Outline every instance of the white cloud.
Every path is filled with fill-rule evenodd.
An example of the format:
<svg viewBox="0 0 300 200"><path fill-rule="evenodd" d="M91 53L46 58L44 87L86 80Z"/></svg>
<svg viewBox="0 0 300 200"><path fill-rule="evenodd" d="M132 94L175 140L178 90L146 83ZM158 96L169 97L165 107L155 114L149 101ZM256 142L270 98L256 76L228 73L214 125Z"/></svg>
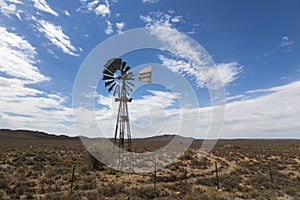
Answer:
<svg viewBox="0 0 300 200"><path fill-rule="evenodd" d="M287 52L291 52L294 44L294 40L293 42L291 39L290 40L288 36L283 36L281 42L281 49L282 47L284 51Z"/></svg>
<svg viewBox="0 0 300 200"><path fill-rule="evenodd" d="M22 4L23 4L23 2L19 0L8 0L9 3Z"/></svg>
<svg viewBox="0 0 300 200"><path fill-rule="evenodd" d="M0 123L0 127L14 129L24 129L39 130L57 134L62 134L75 135L72 119L72 109L65 106L65 99L56 94L50 94L43 90L34 88L38 82L39 83L50 80L50 78L43 75L35 65L37 61L35 48L24 38L12 32L9 32L6 28L0 27L0 82L0 114L1 118Z"/></svg>
<svg viewBox="0 0 300 200"><path fill-rule="evenodd" d="M109 0L104 0L103 4L102 2L101 4L99 0L95 0L90 2L85 1L81 1L82 6L81 7L77 9L77 11L88 12L93 12L97 15L99 15L103 17L109 16L111 13L110 9L110 5L108 1Z"/></svg>
<svg viewBox="0 0 300 200"><path fill-rule="evenodd" d="M94 11L96 14L96 15L100 15L104 17L108 15L110 15L109 3L108 0L105 0L105 4L100 4L96 7Z"/></svg>
<svg viewBox="0 0 300 200"><path fill-rule="evenodd" d="M162 55L158 56L164 66L177 73L195 79L197 86L201 87L218 85L222 84L228 84L236 79L242 68L236 62L228 63L222 63L215 67L211 59L204 55L207 54L204 49L185 35L174 28L173 24L177 22L183 18L179 16L172 17L171 10L168 15L160 12L156 12L153 17L147 16L139 16L147 25L153 35L164 45L164 50L171 51L171 56L167 57Z"/></svg>
<svg viewBox="0 0 300 200"><path fill-rule="evenodd" d="M95 0L93 1L88 3L87 5L87 9L90 11L92 11L94 8L99 2L99 0ZM85 1L84 3L86 3Z"/></svg>
<svg viewBox="0 0 300 200"><path fill-rule="evenodd" d="M34 7L40 10L51 14L55 16L58 16L58 13L54 11L54 10L50 8L46 1L47 0L33 0L34 4Z"/></svg>
<svg viewBox="0 0 300 200"><path fill-rule="evenodd" d="M241 72L242 71L242 67L236 62L232 62L230 63L223 63L217 64L217 70L224 84L228 84L236 80Z"/></svg>
<svg viewBox="0 0 300 200"><path fill-rule="evenodd" d="M66 10L65 11L65 15L70 17L71 16L69 12Z"/></svg>
<svg viewBox="0 0 300 200"><path fill-rule="evenodd" d="M300 98L300 80L289 84L271 88L264 90L269 92L269 93L253 98L245 100L237 101L227 104L227 113L223 136L228 137L295 137L300 138L299 132L300 128L300 108L298 99ZM257 90L261 92L263 90Z"/></svg>
<svg viewBox="0 0 300 200"><path fill-rule="evenodd" d="M23 11L19 9L17 9L17 4L24 4L20 1L16 0L0 0L0 10L2 14L8 17L12 16L10 15L16 15L20 21L21 19L22 21L20 14L24 12Z"/></svg>
<svg viewBox="0 0 300 200"><path fill-rule="evenodd" d="M10 100L11 101L0 99L1 111L2 119L0 123L1 127L5 127L13 129L24 129L39 130L44 131L49 133L62 134L75 135L75 130L73 129L72 116L72 109L64 106L62 99L58 99L50 95L45 95L43 96L35 96L15 97L11 97Z"/></svg>
<svg viewBox="0 0 300 200"><path fill-rule="evenodd" d="M143 3L156 3L160 0L142 0Z"/></svg>
<svg viewBox="0 0 300 200"><path fill-rule="evenodd" d="M122 33L123 31L121 30L123 30L125 26L125 22L119 22L121 23L116 23L117 31L118 33Z"/></svg>
<svg viewBox="0 0 300 200"><path fill-rule="evenodd" d="M1 99L4 100L12 100L12 98L18 99L18 97L33 96L40 94L42 94L42 92L36 89L32 88L26 87L24 80L21 80L17 78L10 78L0 77L0 85Z"/></svg>
<svg viewBox="0 0 300 200"><path fill-rule="evenodd" d="M108 35L113 33L113 27L112 29L113 24L109 21L107 19L106 23L107 21L107 27L104 31L106 35L107 34Z"/></svg>
<svg viewBox="0 0 300 200"><path fill-rule="evenodd" d="M229 84L238 78L239 75L242 70L242 68L239 64L235 62L229 63L225 63L217 64L216 67L205 68L203 69L198 69L202 67L200 66L195 66L189 62L184 60L179 59L175 59L164 57L166 56L159 55L159 58L162 62L163 66L164 66L174 72L189 77L194 77L196 80L198 86L201 87L205 87L207 83L215 83L219 81L220 78L222 82L224 85Z"/></svg>
<svg viewBox="0 0 300 200"><path fill-rule="evenodd" d="M131 124L131 128L134 133L134 137L146 137L160 133L164 131L167 132L175 132L180 124L175 124L170 125L171 122L167 119L171 118L177 122L180 117L180 110L175 109L171 107L178 106L178 102L177 101L180 96L181 95L170 92L164 91L147 90L148 94L136 99L132 102L128 104L129 110L129 115ZM95 111L100 128L105 132L107 137L111 137L110 133L112 132L117 114L118 107L118 103L114 102L112 96L106 97L99 94L97 103L105 107Z"/></svg>
<svg viewBox="0 0 300 200"><path fill-rule="evenodd" d="M70 55L77 56L79 55L75 53L76 49L71 43L70 38L65 34L60 26L52 24L52 23L43 20L39 20L38 22L39 26L37 28L40 32L44 33L46 38L50 40L52 44L56 46L62 50L65 54L66 53Z"/></svg>
<svg viewBox="0 0 300 200"><path fill-rule="evenodd" d="M49 77L46 77L40 73L38 69L35 65L37 61L35 48L27 41L23 38L15 34L10 32L4 27L0 27L0 61L1 59L0 66L0 71L7 74L7 75L16 77L22 79L28 83L35 83L43 81L49 80Z"/></svg>
<svg viewBox="0 0 300 200"><path fill-rule="evenodd" d="M254 98L247 97L247 93L238 95L234 97L235 101L226 104L226 115L224 128L221 137L226 138L300 138L299 132L300 128L300 108L298 100L300 97L300 80L292 83L262 90L270 92ZM175 100L181 97L177 94L168 92L156 91L150 91L150 94L143 96L139 99L134 99L129 105L132 133L134 137L148 137L153 135L158 132L161 134L168 133L176 133L178 127L181 126L183 135L189 137L194 137L194 131L189 129L195 121L193 119L199 119L199 128L197 135L199 137L204 137L209 125L212 114L212 107L207 107L196 109L190 109L186 108L178 109L173 106L177 104ZM107 107L95 112L100 126L104 130L108 137L113 137L113 129L116 117L117 105L111 97L105 97L101 96L99 102ZM181 113L186 113L191 118L181 124ZM218 119L221 125L224 119ZM217 128L212 125L212 129ZM199 118L199 112L201 117Z"/></svg>
<svg viewBox="0 0 300 200"><path fill-rule="evenodd" d="M182 17L180 16L176 16L172 18L171 21L173 23L180 23L178 22L182 21Z"/></svg>
<svg viewBox="0 0 300 200"><path fill-rule="evenodd" d="M140 15L140 19L143 21L147 23L151 23L152 22L152 18L150 16L146 16Z"/></svg>

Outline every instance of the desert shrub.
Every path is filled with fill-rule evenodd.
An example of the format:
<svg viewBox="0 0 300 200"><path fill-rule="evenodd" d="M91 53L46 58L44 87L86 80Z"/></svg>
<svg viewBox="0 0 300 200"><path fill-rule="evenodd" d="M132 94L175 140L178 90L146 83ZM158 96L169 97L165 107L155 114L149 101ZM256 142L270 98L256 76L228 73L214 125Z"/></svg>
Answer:
<svg viewBox="0 0 300 200"><path fill-rule="evenodd" d="M231 153L229 154L225 154L225 159L229 161L233 161L236 160L234 156L233 157Z"/></svg>
<svg viewBox="0 0 300 200"><path fill-rule="evenodd" d="M33 161L41 162L45 162L47 158L45 154L41 153L40 153L36 155L35 155L33 159L35 160Z"/></svg>
<svg viewBox="0 0 300 200"><path fill-rule="evenodd" d="M0 173L0 189L4 189L7 188L8 184L8 181L6 177L3 173Z"/></svg>
<svg viewBox="0 0 300 200"><path fill-rule="evenodd" d="M27 194L26 192L25 199L31 200L29 199L34 199L34 196L32 192L28 192Z"/></svg>
<svg viewBox="0 0 300 200"><path fill-rule="evenodd" d="M124 188L125 188L124 184L110 183L109 184L100 186L99 190L98 188L98 193L105 196L106 197L112 197L119 193L120 193L124 192Z"/></svg>
<svg viewBox="0 0 300 200"><path fill-rule="evenodd" d="M96 188L97 184L96 183L96 179L95 181L94 177L87 177L83 179L83 183L82 188L84 190L91 190Z"/></svg>
<svg viewBox="0 0 300 200"><path fill-rule="evenodd" d="M107 168L107 170L106 171L108 175L116 175L117 174L117 170L116 170L112 168Z"/></svg>
<svg viewBox="0 0 300 200"><path fill-rule="evenodd" d="M235 190L239 190L240 191L244 189L239 185L241 180L242 179L238 176L234 176L226 174L221 176L220 175L219 179L223 189L227 191L232 192Z"/></svg>
<svg viewBox="0 0 300 200"><path fill-rule="evenodd" d="M157 182L174 182L179 180L178 176L176 176L178 175L173 173L168 176L157 176Z"/></svg>
<svg viewBox="0 0 300 200"><path fill-rule="evenodd" d="M89 175L89 170L87 166L84 166L80 168L80 170L81 174L85 175Z"/></svg>
<svg viewBox="0 0 300 200"><path fill-rule="evenodd" d="M273 187L273 183L272 185L270 178L267 176L259 173L249 178L246 182L248 185L252 185L254 188L261 189L269 189Z"/></svg>
<svg viewBox="0 0 300 200"><path fill-rule="evenodd" d="M98 196L97 192L86 192L84 193L84 197L85 197L89 200L95 200L104 199L105 197L102 198Z"/></svg>
<svg viewBox="0 0 300 200"><path fill-rule="evenodd" d="M209 163L208 159L206 157L202 157L204 158L196 159L191 160L190 165L191 168L196 169L207 169L210 165L211 167L211 163Z"/></svg>
<svg viewBox="0 0 300 200"><path fill-rule="evenodd" d="M190 160L194 160L195 158L191 155L194 153L190 150L189 150L185 152L184 155L183 154L180 158L179 156L179 160L186 161Z"/></svg>
<svg viewBox="0 0 300 200"><path fill-rule="evenodd" d="M179 170L180 166L180 164L178 163L173 163L169 165L166 167L172 171L176 171Z"/></svg>
<svg viewBox="0 0 300 200"><path fill-rule="evenodd" d="M66 193L49 193L51 194L46 194L44 199L42 200L62 200L77 199L81 199L81 195L78 193L73 193L70 195L69 195Z"/></svg>
<svg viewBox="0 0 300 200"><path fill-rule="evenodd" d="M149 200L155 199L156 198L160 196L160 190L153 190L155 189L151 186L148 186L144 187L136 187L132 188L132 191L131 189L133 195L138 197L142 199Z"/></svg>
<svg viewBox="0 0 300 200"><path fill-rule="evenodd" d="M184 181L180 181L174 184L176 188L177 191L180 192L181 195L185 195L193 193L192 192L192 188L190 184L188 182Z"/></svg>
<svg viewBox="0 0 300 200"><path fill-rule="evenodd" d="M248 192L246 192L241 195L243 199L257 199L260 195L261 191L256 190L252 190Z"/></svg>
<svg viewBox="0 0 300 200"><path fill-rule="evenodd" d="M0 190L0 200L2 200L5 195L4 191Z"/></svg>
<svg viewBox="0 0 300 200"><path fill-rule="evenodd" d="M88 154L89 158L89 162L91 163L92 169L96 170L100 170L101 171L105 169L104 167L105 165L103 164L96 158L91 154L90 153Z"/></svg>
<svg viewBox="0 0 300 200"><path fill-rule="evenodd" d="M201 178L197 178L195 182L196 184L208 186L215 186L216 184L216 178L214 177L199 177Z"/></svg>
<svg viewBox="0 0 300 200"><path fill-rule="evenodd" d="M199 188L196 189L189 193L185 193L184 196L180 197L180 199L193 200L211 200L212 198L203 190ZM178 199L178 198L179 197L175 198Z"/></svg>
<svg viewBox="0 0 300 200"><path fill-rule="evenodd" d="M237 176L250 174L250 172L247 168L241 167L237 167L229 174L232 176Z"/></svg>
<svg viewBox="0 0 300 200"><path fill-rule="evenodd" d="M16 200L22 199L20 198L22 197L18 194L14 194L10 195L10 198Z"/></svg>
<svg viewBox="0 0 300 200"><path fill-rule="evenodd" d="M290 195L291 196L296 197L297 195L297 189L293 187L289 187L285 189L286 194Z"/></svg>

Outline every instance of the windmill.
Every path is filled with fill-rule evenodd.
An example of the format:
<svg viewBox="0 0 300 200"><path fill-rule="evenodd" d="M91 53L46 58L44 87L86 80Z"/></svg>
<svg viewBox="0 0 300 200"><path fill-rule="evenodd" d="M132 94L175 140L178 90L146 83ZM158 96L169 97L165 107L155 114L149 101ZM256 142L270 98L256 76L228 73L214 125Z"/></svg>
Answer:
<svg viewBox="0 0 300 200"><path fill-rule="evenodd" d="M105 87L108 87L108 92L112 92L113 96L115 96L115 102L119 102L119 106L118 110L116 123L114 137L114 148L118 145L118 156L117 163L111 163L115 166L122 170L124 160L124 153L129 153L129 156L126 157L129 158L129 170L133 172L132 153L132 146L130 125L129 120L128 103L132 101L132 98L130 98L130 94L132 91L132 87L134 87L134 82L138 76L139 81L151 83L152 69L152 65L147 66L140 71L139 74L135 74L129 70L132 68L126 65L128 64L119 58L112 58L104 65L103 74L102 80L105 81ZM115 156L115 149L113 149L113 157ZM126 142L125 136L127 136L127 140ZM115 158L111 159L115 162Z"/></svg>

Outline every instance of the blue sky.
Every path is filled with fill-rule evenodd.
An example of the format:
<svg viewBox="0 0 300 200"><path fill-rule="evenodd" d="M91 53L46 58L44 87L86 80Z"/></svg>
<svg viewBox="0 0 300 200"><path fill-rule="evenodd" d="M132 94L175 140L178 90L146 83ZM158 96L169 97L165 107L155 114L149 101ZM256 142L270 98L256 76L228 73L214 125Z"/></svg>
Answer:
<svg viewBox="0 0 300 200"><path fill-rule="evenodd" d="M199 43L212 57L225 86L227 98L225 124L221 137L228 138L300 138L300 108L298 99L300 98L300 63L299 59L300 25L300 2L296 0L284 1L245 1L233 0L223 1L207 0L203 1L161 0L38 0L0 0L0 128L40 130L56 134L78 135L73 117L72 100L73 86L79 69L84 60L97 45L115 34L123 34L132 29L144 27L165 30L180 35L187 35ZM143 124L143 128L149 124L150 129L139 134L139 127L133 135L140 137L177 132L171 128L153 133L150 125L160 120L158 116L163 112L171 127L179 121L177 96L171 91L154 85L150 85L133 94L137 106L130 109L134 127ZM211 114L210 96L206 87L200 84L201 80L196 72L193 76L187 72L196 69L189 65L189 59L181 60L176 56L161 51L143 50L122 56L130 66L134 66L151 63L159 63L172 71L176 66L187 77L195 92L199 102L197 113L191 113L191 117L200 112L200 132L206 132ZM94 96L96 104L96 113L100 126L105 126L106 135L110 135L109 127L113 127L115 116L113 112L112 98L105 90L100 82ZM185 126L186 136L194 135L188 132L191 126L188 122ZM209 73L203 71L205 78ZM143 115L138 113L143 108ZM178 49L182 44L176 43ZM157 74L155 78L163 78ZM147 106L151 101L152 107Z"/></svg>

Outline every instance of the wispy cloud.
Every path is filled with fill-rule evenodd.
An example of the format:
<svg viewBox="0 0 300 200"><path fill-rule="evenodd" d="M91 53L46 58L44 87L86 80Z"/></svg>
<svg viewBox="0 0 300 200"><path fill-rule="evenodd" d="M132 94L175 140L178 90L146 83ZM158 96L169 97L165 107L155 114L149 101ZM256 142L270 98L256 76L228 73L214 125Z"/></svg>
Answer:
<svg viewBox="0 0 300 200"><path fill-rule="evenodd" d="M113 24L108 20L106 21L107 25L106 29L104 30L105 34L107 34L108 35L113 33Z"/></svg>
<svg viewBox="0 0 300 200"><path fill-rule="evenodd" d="M65 15L70 17L71 16L69 12L70 11L65 10Z"/></svg>
<svg viewBox="0 0 300 200"><path fill-rule="evenodd" d="M121 30L123 30L125 26L125 22L117 22L116 25L117 31L118 33L122 33L123 31Z"/></svg>
<svg viewBox="0 0 300 200"><path fill-rule="evenodd" d="M242 67L236 62L226 63L222 63L218 64L214 67L209 68L205 68L205 70L201 70L199 74L199 68L202 66L194 66L188 61L187 61L180 59L168 58L164 56L160 55L159 54L159 58L164 66L174 72L177 73L181 74L188 77L192 77L196 78L197 84L200 87L205 87L206 82L207 83L214 83L218 82L219 77L224 85L229 84L234 81L238 78L241 71L242 71Z"/></svg>
<svg viewBox="0 0 300 200"><path fill-rule="evenodd" d="M289 84L279 86L260 90L268 91L269 92L255 97L247 96L248 92L233 97L231 102L226 105L226 112L225 125L221 137L224 138L283 138L285 137L300 138L299 132L300 126L300 109L298 100L300 97L300 80ZM178 133L178 127L182 128L181 135L190 137L194 137L194 130L189 129L199 118L199 129L196 135L198 137L204 137L207 130L210 124L210 120L213 113L213 107L204 107L196 109L180 108L175 107L179 95L174 93L159 91L152 92L147 95L145 95L133 101L129 106L131 123L134 137L148 137L158 133L162 134L167 133ZM96 111L97 119L108 137L112 137L117 110L117 105L113 106L114 102L111 97L105 97L101 96L99 102L107 107ZM191 119L188 119L182 124L181 112L189 115ZM223 119L219 119L219 123L223 123ZM212 123L211 127L213 130L214 126Z"/></svg>
<svg viewBox="0 0 300 200"><path fill-rule="evenodd" d="M165 46L165 50L172 52L170 56L166 56L160 55L159 58L162 62L164 66L168 68L174 72L184 75L184 76L194 78L198 87L204 87L210 85L220 84L220 80L224 84L228 84L233 81L237 78L242 69L237 62L217 64L217 67L214 67L212 61L208 58L204 56L205 50L200 46L194 43L184 34L180 32L174 27L174 23L176 23L183 18L179 16L173 16L169 13L166 14L158 12L151 16L140 16L141 19L146 23L149 28L151 33L159 39Z"/></svg>
<svg viewBox="0 0 300 200"><path fill-rule="evenodd" d="M20 36L15 33L8 31L5 27L0 27L0 73L0 117L1 115L0 126L3 128L19 129L26 128L24 129L40 130L58 134L65 134L74 135L75 133L72 123L72 109L66 106L65 105L65 99L56 94L51 94L44 90L35 88L36 84L47 81L50 81L50 78L42 74L36 65L37 63L37 54L36 50L25 38Z"/></svg>
<svg viewBox="0 0 300 200"><path fill-rule="evenodd" d="M220 63L216 65L217 69L218 72L224 84L228 84L236 80L239 76L242 71L243 68L239 63L235 62L231 62L229 63Z"/></svg>
<svg viewBox="0 0 300 200"><path fill-rule="evenodd" d="M75 53L76 49L72 44L69 37L63 31L61 26L55 25L50 22L43 20L37 20L38 24L37 28L40 32L44 33L46 38L49 39L52 44L61 49L64 53L74 56L78 56L79 55Z"/></svg>
<svg viewBox="0 0 300 200"><path fill-rule="evenodd" d="M172 92L164 91L146 90L147 94L133 100L135 102L129 103L129 112L131 123L131 128L134 133L134 137L146 137L150 136L154 134L163 133L174 133L177 129L180 124L175 124L170 125L169 117L178 122L180 115L181 111L173 107L178 105L178 99L181 96ZM104 107L95 111L100 128L105 132L107 137L112 137L112 131L117 113L118 103L114 103L112 96L106 97L102 95L98 95L98 99L97 103Z"/></svg>
<svg viewBox="0 0 300 200"><path fill-rule="evenodd" d="M90 2L85 1L81 1L82 6L81 7L77 9L77 11L86 12L92 12L103 17L109 16L111 14L109 1L108 0L104 0L101 4L99 0L94 0Z"/></svg>
<svg viewBox="0 0 300 200"><path fill-rule="evenodd" d="M223 136L228 137L253 137L251 138L260 137L295 137L300 138L299 132L300 126L299 122L300 120L300 108L298 100L300 97L300 80L289 84L261 90L256 90L260 92L265 91L269 92L257 97L244 100L237 101L227 104L226 126L225 124ZM249 93L255 92L253 91Z"/></svg>
<svg viewBox="0 0 300 200"><path fill-rule="evenodd" d="M38 69L35 65L37 63L36 54L35 48L26 40L22 37L10 32L4 27L0 27L0 53L1 51L0 58L1 62L0 63L0 71L10 76L16 77L22 79L27 83L35 83L43 81L49 80L49 77L45 77L44 75L40 73Z"/></svg>
<svg viewBox="0 0 300 200"><path fill-rule="evenodd" d="M295 41L293 41L287 36L283 36L281 42L281 48L286 52L291 52L293 48L294 42Z"/></svg>
<svg viewBox="0 0 300 200"><path fill-rule="evenodd" d="M24 4L21 1L17 0L0 0L0 10L2 14L8 17L12 16L10 15L15 15L19 20L23 20L22 19L20 14L24 12L16 7L18 6L16 5L20 4Z"/></svg>
<svg viewBox="0 0 300 200"><path fill-rule="evenodd" d="M103 4L99 4L94 10L94 11L96 15L100 15L104 17L105 16L110 15L110 11L109 4L108 0L105 0L105 3Z"/></svg>
<svg viewBox="0 0 300 200"><path fill-rule="evenodd" d="M33 0L34 3L34 7L40 10L51 14L55 16L59 16L57 12L56 12L51 8L50 7L47 3L46 0Z"/></svg>
<svg viewBox="0 0 300 200"><path fill-rule="evenodd" d="M142 0L143 3L155 3L159 2L159 0Z"/></svg>

